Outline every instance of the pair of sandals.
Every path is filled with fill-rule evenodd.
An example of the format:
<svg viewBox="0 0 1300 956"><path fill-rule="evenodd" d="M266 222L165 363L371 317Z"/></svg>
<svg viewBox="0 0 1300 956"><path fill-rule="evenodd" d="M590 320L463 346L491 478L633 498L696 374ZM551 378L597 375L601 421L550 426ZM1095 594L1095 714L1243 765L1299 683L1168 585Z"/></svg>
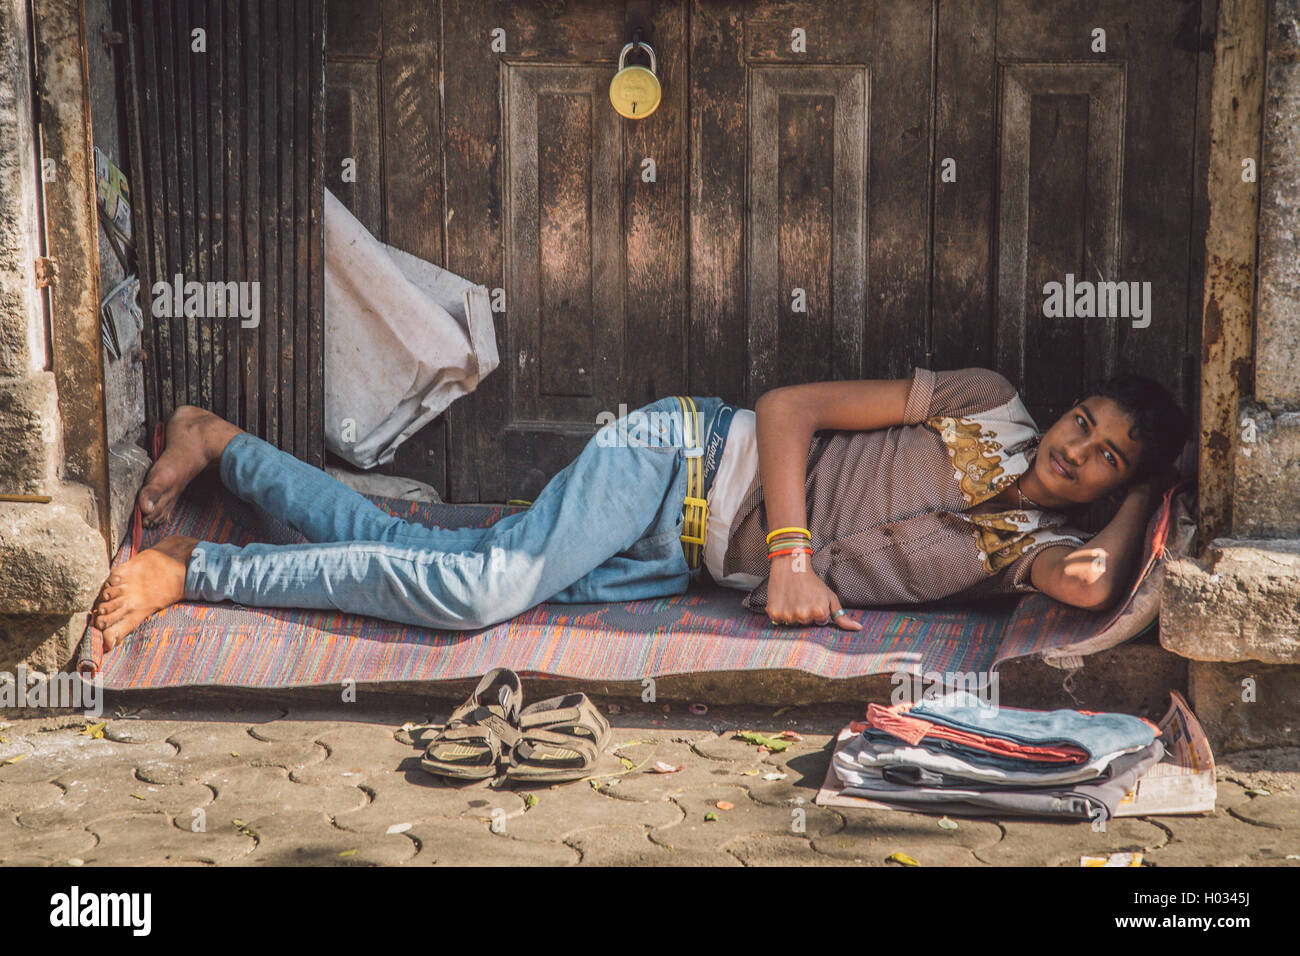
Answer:
<svg viewBox="0 0 1300 956"><path fill-rule="evenodd" d="M431 774L463 781L478 781L496 778L503 766L505 779L520 782L566 782L590 775L610 737L610 725L583 692L557 696L524 707L520 679L512 670L500 668L487 672L469 698L453 712L446 726L430 738L420 765ZM494 699L485 699L485 693L497 684L501 686Z"/></svg>

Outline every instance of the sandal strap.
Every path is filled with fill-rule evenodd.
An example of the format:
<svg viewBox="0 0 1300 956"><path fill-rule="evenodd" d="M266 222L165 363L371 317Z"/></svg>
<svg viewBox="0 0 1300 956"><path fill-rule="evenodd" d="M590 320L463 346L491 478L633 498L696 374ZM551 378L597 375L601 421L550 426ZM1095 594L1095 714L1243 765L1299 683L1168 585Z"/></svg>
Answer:
<svg viewBox="0 0 1300 956"><path fill-rule="evenodd" d="M444 734L456 731L481 729L499 737L505 746L513 746L519 737L520 728L509 720L506 711L498 704L486 704L458 717L454 717L448 723Z"/></svg>
<svg viewBox="0 0 1300 956"><path fill-rule="evenodd" d="M526 760L532 762L534 753L539 749L538 745L568 752L574 755L571 759L579 760L584 768L593 767L599 755L596 745L586 738L540 730L531 730L522 734L511 751L510 766L515 767L522 766Z"/></svg>
<svg viewBox="0 0 1300 956"><path fill-rule="evenodd" d="M425 750L424 759L449 766L449 761L436 755L435 751L445 745L477 745L484 749L489 759L483 762L486 766L496 766L502 759L501 739L488 728L476 725L449 728L440 733L438 737L431 741Z"/></svg>
<svg viewBox="0 0 1300 956"><path fill-rule="evenodd" d="M553 730L561 728L580 728L588 733L593 741L602 741L609 732L608 722L585 694L580 692L546 699L531 705L521 712L519 723L521 729L543 728Z"/></svg>
<svg viewBox="0 0 1300 956"><path fill-rule="evenodd" d="M484 692L498 682L507 687L507 693L500 698L507 721L516 722L523 702L522 688L520 678L513 670L506 668L494 668L484 675L463 707L470 705L477 706L482 704L481 698Z"/></svg>

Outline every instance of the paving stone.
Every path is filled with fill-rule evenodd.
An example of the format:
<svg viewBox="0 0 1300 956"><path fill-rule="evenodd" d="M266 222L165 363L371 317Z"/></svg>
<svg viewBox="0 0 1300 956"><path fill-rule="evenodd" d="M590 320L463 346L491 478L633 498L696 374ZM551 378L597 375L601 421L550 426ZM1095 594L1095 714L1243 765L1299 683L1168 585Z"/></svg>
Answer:
<svg viewBox="0 0 1300 956"><path fill-rule="evenodd" d="M176 749L162 741L143 744L128 744L86 736L70 729L37 734L24 738L32 743L24 759L16 764L0 765L0 787L13 783L47 782L65 773L81 773L98 772L114 766L133 766L137 761L172 756Z"/></svg>
<svg viewBox="0 0 1300 956"><path fill-rule="evenodd" d="M587 866L740 866L740 862L733 856L721 850L705 851L690 851L671 848L649 841L645 827L626 825L605 825L578 830L566 837L564 842L581 853L581 864Z"/></svg>
<svg viewBox="0 0 1300 956"><path fill-rule="evenodd" d="M405 761L413 761L418 767L418 759L422 751L408 744L401 743L394 738L394 729L389 726L362 724L358 723L345 728L333 729L314 737L316 744L326 750L326 764L345 765L350 769L397 770Z"/></svg>
<svg viewBox="0 0 1300 956"><path fill-rule="evenodd" d="M0 735L6 739L0 745L0 782L7 779L12 775L5 770L6 766L16 766L16 764L7 764L6 762L15 757L25 760L37 751L35 741L24 735L20 736L9 730Z"/></svg>
<svg viewBox="0 0 1300 956"><path fill-rule="evenodd" d="M97 820L91 827L99 843L89 852L76 854L89 865L135 866L149 863L191 861L213 863L229 863L241 858L253 849L255 841L231 827L214 827L210 816L207 821L208 826L205 832L195 831L175 825L166 813L145 812L118 815Z"/></svg>
<svg viewBox="0 0 1300 956"><path fill-rule="evenodd" d="M304 810L333 815L360 808L368 802L367 794L355 787L322 787L292 782L281 767L225 767L205 776L202 780L216 791L216 798L209 810L210 815L240 816L246 819L260 809L270 812L288 812Z"/></svg>
<svg viewBox="0 0 1300 956"><path fill-rule="evenodd" d="M1218 809L1211 815L1161 815L1150 822L1171 831L1165 845L1144 853L1144 864L1155 866L1201 866L1210 861L1217 866L1242 866L1279 858L1284 860L1288 853L1300 853L1300 832L1283 833L1245 823L1222 809Z"/></svg>
<svg viewBox="0 0 1300 956"><path fill-rule="evenodd" d="M335 814L335 824L340 828L365 833L384 833L391 825L403 823L415 824L429 819L490 814L492 807L501 807L509 813L520 814L523 810L523 797L490 790L485 783L451 785L421 771L367 773L358 785L371 799L364 807Z"/></svg>
<svg viewBox="0 0 1300 956"><path fill-rule="evenodd" d="M556 785L555 789L523 788L516 792L526 798L530 793L538 802L520 818L509 822L509 831L512 836L527 840L559 841L577 830L594 826L623 824L662 827L682 820L682 812L669 802L640 802L612 799L598 793L584 781Z"/></svg>
<svg viewBox="0 0 1300 956"><path fill-rule="evenodd" d="M992 846L980 848L975 852L981 861L996 865L1025 866L1078 866L1082 855L1103 856L1115 852L1140 851L1146 854L1166 844L1169 834L1152 822L1139 818L1120 817L1105 822L1105 831L1094 831L1090 822L1011 819L1002 821L1003 839Z"/></svg>
<svg viewBox="0 0 1300 956"><path fill-rule="evenodd" d="M765 834L752 834L740 838L728 844L726 849L729 854L747 866L859 866L855 860L816 852L808 839L792 834L777 835Z"/></svg>
<svg viewBox="0 0 1300 956"><path fill-rule="evenodd" d="M133 719L110 719L104 729L104 738L123 743L148 743L166 741L168 737L186 730L189 725L185 722L173 721L152 721L135 718Z"/></svg>
<svg viewBox="0 0 1300 956"><path fill-rule="evenodd" d="M227 722L185 723L166 738L177 749L177 755L186 767L193 764L197 771L228 765L277 766L292 769L308 766L326 759L326 749L308 740L289 739L268 742L253 735L247 724ZM152 782L176 782L172 780Z"/></svg>
<svg viewBox="0 0 1300 956"><path fill-rule="evenodd" d="M63 794L63 788L51 782L38 782L12 783L0 783L0 810L5 811L4 816L15 817L22 812L29 812L56 802Z"/></svg>
<svg viewBox="0 0 1300 956"><path fill-rule="evenodd" d="M510 833L493 834L486 823L468 818L432 820L418 824L405 834L419 845L419 851L412 862L417 865L466 866L558 866L576 864L579 859L579 851L563 844L527 841L514 838Z"/></svg>
<svg viewBox="0 0 1300 956"><path fill-rule="evenodd" d="M998 845L1003 831L993 822L966 817L951 817L958 825L958 829L944 829L938 825L941 815L860 808L836 808L845 821L841 831L825 837L814 836L811 843L817 852L842 859L860 860L864 865L885 865L892 854L900 852L925 865L975 865L980 862L974 852Z"/></svg>
<svg viewBox="0 0 1300 956"><path fill-rule="evenodd" d="M753 834L819 836L837 832L843 825L843 819L837 813L810 805L802 807L785 807L760 804L751 800L743 787L734 785L714 785L687 790L673 798L684 816L674 825L653 829L648 837L654 842L684 850L700 851L724 848L737 838ZM719 800L733 804L733 809L723 810L716 807ZM716 813L717 821L705 820L708 813ZM795 831L795 825L802 825L802 831Z"/></svg>
<svg viewBox="0 0 1300 956"><path fill-rule="evenodd" d="M316 718L309 711L291 711L287 716L248 727L248 733L257 739L267 742L290 741L313 741L324 735L346 730L359 726L365 726L361 721L340 720L336 712L321 713Z"/></svg>
<svg viewBox="0 0 1300 956"><path fill-rule="evenodd" d="M467 809L460 816L464 818L490 824L499 818L504 821L501 825L503 833L509 832L515 819L522 818L526 811L524 793L501 789L485 789L477 792L469 802Z"/></svg>
<svg viewBox="0 0 1300 956"><path fill-rule="evenodd" d="M692 747L698 754L711 760L726 761L739 765L744 769L759 766L768 755L759 751L757 746L740 739L735 739L735 730L728 730L720 735L712 735L698 739ZM793 744L792 749L801 745Z"/></svg>
<svg viewBox="0 0 1300 956"><path fill-rule="evenodd" d="M39 860L43 863L55 863L71 858L81 858L96 846L96 838L94 834L81 828L49 830L34 830L6 820L0 822L0 863L7 866L22 865L23 861Z"/></svg>
<svg viewBox="0 0 1300 956"><path fill-rule="evenodd" d="M51 829L88 825L100 818L122 813L157 811L172 815L187 814L197 807L205 807L213 801L213 793L208 787L195 783L183 783L170 786L161 786L145 783L137 779L129 766L116 766L103 771L63 775L55 782L64 790L59 799L48 804L22 812L17 819L20 824L38 829Z"/></svg>
<svg viewBox="0 0 1300 956"><path fill-rule="evenodd" d="M744 783L754 801L776 805L787 805L801 801L812 803L823 781L830 758L830 751L823 748L808 752L776 755L759 768L759 773L744 778ZM764 777L771 774L785 774L784 779L768 780Z"/></svg>
<svg viewBox="0 0 1300 956"><path fill-rule="evenodd" d="M1107 833L1094 833L1086 822L1004 819L1005 830L990 819L957 817L958 831L940 830L937 815L814 807L812 802L826 769L837 719L799 720L715 709L707 717L684 717L676 703L668 717L649 705L615 716L612 742L636 765L658 759L684 768L677 774L614 771L597 791L587 783L495 789L486 783L452 785L419 769L420 747L403 741L402 722L445 718L451 707L434 714L355 712L360 719L340 720L340 708L320 711L252 708L144 709L107 715L104 739L84 737L82 715L0 720L0 756L26 754L18 764L0 765L0 864L63 865L73 857L95 864L179 865L311 863L342 865L498 864L671 865L880 865L897 849L927 864L1078 865L1079 855L1142 849L1149 865L1297 865L1300 854L1300 746L1231 753L1219 759L1218 811L1212 815L1109 820ZM737 728L777 733L790 726L805 737L781 754L766 754L731 736ZM790 832L794 808L806 812L807 833ZM503 834L490 831L493 809L505 823ZM1247 796L1249 787L1269 789L1269 796ZM732 801L734 810L716 810L717 799ZM534 809L523 808L529 792L539 797ZM197 818L205 822L207 833L190 832ZM401 822L412 826L400 834L386 832ZM784 780L763 780L766 773L785 773ZM235 818L258 839L239 832Z"/></svg>
<svg viewBox="0 0 1300 956"><path fill-rule="evenodd" d="M1216 775L1220 781L1227 780L1235 782L1248 789L1264 788L1276 793L1284 791L1300 794L1300 746L1271 747L1231 753L1218 758L1216 762Z"/></svg>
<svg viewBox="0 0 1300 956"><path fill-rule="evenodd" d="M134 770L136 778L145 783L166 786L194 782L209 773L238 762L236 758L231 758L228 753L198 754L192 752L184 758L174 754L167 757L146 758L136 762Z"/></svg>
<svg viewBox="0 0 1300 956"><path fill-rule="evenodd" d="M238 861L241 865L382 866L399 864L411 860L417 852L417 845L405 835L370 835L337 829L324 814L302 810L290 810L259 813L253 812L241 819L245 830L253 833L257 841L256 848Z"/></svg>
<svg viewBox="0 0 1300 956"><path fill-rule="evenodd" d="M617 753L630 759L639 770L597 779L602 794L616 799L640 802L666 800L672 795L694 786L707 786L721 781L730 782L739 779L738 769L729 762L721 762L704 758L693 751L689 743L665 738L623 748ZM679 772L666 774L650 772L649 768L657 761L681 768Z"/></svg>
<svg viewBox="0 0 1300 956"><path fill-rule="evenodd" d="M1300 794L1277 792L1271 792L1267 795L1256 795L1243 802L1233 805L1228 812L1233 816L1257 827L1294 832L1300 832Z"/></svg>

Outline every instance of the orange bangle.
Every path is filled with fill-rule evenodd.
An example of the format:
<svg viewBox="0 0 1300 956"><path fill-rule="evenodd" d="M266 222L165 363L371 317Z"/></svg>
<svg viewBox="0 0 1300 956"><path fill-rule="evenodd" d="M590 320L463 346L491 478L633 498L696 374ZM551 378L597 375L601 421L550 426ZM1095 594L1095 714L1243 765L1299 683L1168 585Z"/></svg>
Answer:
<svg viewBox="0 0 1300 956"><path fill-rule="evenodd" d="M813 553L811 548L805 547L792 547L792 548L769 552L768 557L769 561L778 556L796 553L806 553L810 555Z"/></svg>

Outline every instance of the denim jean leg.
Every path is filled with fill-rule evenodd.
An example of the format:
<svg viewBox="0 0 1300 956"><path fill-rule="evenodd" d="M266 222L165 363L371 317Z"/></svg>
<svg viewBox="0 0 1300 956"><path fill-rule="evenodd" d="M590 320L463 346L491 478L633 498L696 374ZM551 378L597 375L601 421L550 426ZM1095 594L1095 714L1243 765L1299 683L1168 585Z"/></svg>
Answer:
<svg viewBox="0 0 1300 956"><path fill-rule="evenodd" d="M659 512L642 537L628 549L612 556L570 587L549 600L558 603L598 603L640 600L683 593L691 581L703 575L703 562L694 570L687 563L681 538L684 526L683 507L687 484L681 407L675 396L652 403L630 414L611 427L619 434L625 433L634 441L638 433L635 415L642 415L647 437L653 444L674 449L678 466L672 489L662 502ZM694 444L703 445L706 426L723 402L719 397L694 397L700 419Z"/></svg>
<svg viewBox="0 0 1300 956"><path fill-rule="evenodd" d="M244 431L231 440L220 459L220 473L224 485L234 494L265 509L272 516L292 526L311 542L369 541L435 547L445 550L471 549L482 537L487 529L437 529L389 515L364 496L324 472ZM517 516L505 516L506 525Z"/></svg>
<svg viewBox="0 0 1300 956"><path fill-rule="evenodd" d="M531 508L483 530L470 548L443 550L431 539L413 538L284 546L252 545L245 548L199 543L186 580L187 598L209 601L231 600L251 606L327 608L435 628L472 629L506 620L566 589L612 557L632 548L665 510L664 502L676 489L681 460L679 448L606 445L595 436L576 459L547 484ZM355 516L346 509L327 509L327 519L312 518L306 503L284 504L283 490L271 494L288 520L301 509L317 533L339 534Z"/></svg>

